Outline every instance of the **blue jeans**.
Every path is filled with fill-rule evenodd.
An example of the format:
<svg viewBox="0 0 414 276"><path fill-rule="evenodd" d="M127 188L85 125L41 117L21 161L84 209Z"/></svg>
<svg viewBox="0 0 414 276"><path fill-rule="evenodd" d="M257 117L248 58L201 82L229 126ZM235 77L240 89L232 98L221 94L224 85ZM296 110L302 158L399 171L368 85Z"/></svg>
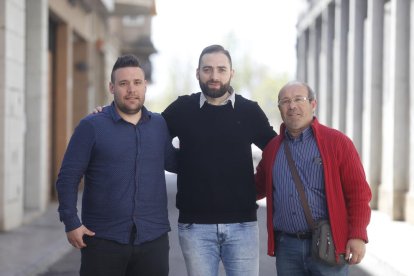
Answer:
<svg viewBox="0 0 414 276"><path fill-rule="evenodd" d="M278 276L305 276L309 275L316 276L344 276L348 275L348 266L347 264L340 266L330 266L314 259L311 256L311 239L299 239L282 234L278 234L276 237L276 267Z"/></svg>
<svg viewBox="0 0 414 276"><path fill-rule="evenodd" d="M225 224L192 224L178 223L178 232L180 244L185 261L188 275L191 276L218 276L219 264L221 259L227 276L257 276L259 273L259 233L257 221L249 222Z"/></svg>

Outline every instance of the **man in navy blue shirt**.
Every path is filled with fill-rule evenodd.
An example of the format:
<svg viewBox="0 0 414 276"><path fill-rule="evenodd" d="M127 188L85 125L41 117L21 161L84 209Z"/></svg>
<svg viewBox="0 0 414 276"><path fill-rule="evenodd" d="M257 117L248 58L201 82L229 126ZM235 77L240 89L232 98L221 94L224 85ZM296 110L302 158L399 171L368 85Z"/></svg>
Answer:
<svg viewBox="0 0 414 276"><path fill-rule="evenodd" d="M81 249L81 262L80 275L152 275L157 276L168 275L169 267L168 261L169 247L168 234L170 227L168 219L166 187L164 170L176 171L176 157L166 123L161 115L150 112L144 107L146 84L144 72L135 56L127 55L118 58L113 67L109 89L115 98L111 105L104 108L102 112L84 117L76 128L67 148L56 184L58 195L60 220L64 223L69 243L76 248ZM79 183L84 176L84 187L82 203L82 220L78 216L76 207Z"/></svg>

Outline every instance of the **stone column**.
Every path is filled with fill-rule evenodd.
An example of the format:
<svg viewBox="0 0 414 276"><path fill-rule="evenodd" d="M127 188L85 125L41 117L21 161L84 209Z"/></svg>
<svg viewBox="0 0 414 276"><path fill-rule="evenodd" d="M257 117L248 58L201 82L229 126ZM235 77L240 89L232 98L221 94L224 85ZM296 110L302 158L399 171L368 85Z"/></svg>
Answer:
<svg viewBox="0 0 414 276"><path fill-rule="evenodd" d="M319 16L309 27L309 42L307 58L308 58L307 68L307 82L313 90L314 90L318 98L319 87L318 83L319 77L319 56L320 50L321 22Z"/></svg>
<svg viewBox="0 0 414 276"><path fill-rule="evenodd" d="M362 156L367 178L372 190L373 196L370 206L376 209L378 206L378 187L381 181L381 163L382 153L381 149L382 141L382 107L383 87L382 83L383 75L383 48L384 38L383 34L384 30L384 8L385 0L368 0L366 32L365 59L365 76L363 106L363 139Z"/></svg>
<svg viewBox="0 0 414 276"><path fill-rule="evenodd" d="M297 43L297 61L296 78L301 81L306 81L307 79L307 58L308 38L308 31L307 29L298 34Z"/></svg>
<svg viewBox="0 0 414 276"><path fill-rule="evenodd" d="M327 5L325 10L322 11L321 36L321 49L319 57L320 70L319 81L319 95L317 95L318 101L318 119L323 123L328 125L332 125L332 109L333 71L333 48L334 26L334 4L332 3Z"/></svg>
<svg viewBox="0 0 414 276"><path fill-rule="evenodd" d="M383 104L382 106L383 114L388 114L387 116L383 116L382 127L382 154L381 167L384 169L381 175L381 183L379 188L378 203L378 209L387 212L387 214L392 214L392 209L392 190L393 176L392 165L393 147L391 146L393 136L390 134L393 130L393 111L393 103L390 101L393 100L393 92L390 86L391 67L390 65L391 61L390 57L391 47L391 2L386 2L384 6L384 43L383 86Z"/></svg>
<svg viewBox="0 0 414 276"><path fill-rule="evenodd" d="M25 85L25 55L24 51L25 45L25 1L8 0L0 1L0 122L0 230L6 231L16 227L21 224L23 217L23 196L24 156L24 143L25 121L26 116L24 108L25 104L25 97L24 93Z"/></svg>
<svg viewBox="0 0 414 276"><path fill-rule="evenodd" d="M347 83L347 77L348 69L347 60L348 46L347 37L349 25L349 0L335 0L335 23L334 54L334 68L335 68L333 76L333 107L332 126L344 132L345 130L345 124Z"/></svg>
<svg viewBox="0 0 414 276"><path fill-rule="evenodd" d="M410 134L409 143L410 147L409 156L409 183L408 192L406 198L406 209L405 207L406 221L414 224L414 0L411 0L411 18L410 27L411 25L410 34L410 62L410 106L409 104L410 114L409 120L410 124L409 126Z"/></svg>
<svg viewBox="0 0 414 276"><path fill-rule="evenodd" d="M26 1L27 5L26 22L27 33L26 50L26 58L27 62L26 69L26 81L27 85L26 94L27 103L26 107L27 117L27 129L25 143L26 147L25 154L25 187L24 191L25 206L28 210L44 212L49 200L50 193L49 146L51 142L49 139L50 117L51 113L49 100L48 73L48 0L39 0L37 1Z"/></svg>
<svg viewBox="0 0 414 276"><path fill-rule="evenodd" d="M384 114L388 115L384 117L383 130L383 142L382 183L380 187L379 202L379 209L390 214L393 219L402 221L405 217L405 193L408 188L408 168L409 156L406 151L409 147L409 130L408 126L409 110L409 46L410 0L391 0L390 33L390 49L389 76L384 77L390 79L389 88L391 89L384 96Z"/></svg>
<svg viewBox="0 0 414 276"><path fill-rule="evenodd" d="M346 133L353 141L359 153L362 153L362 108L363 100L364 58L364 21L366 16L367 4L366 0L350 0L350 27L348 37L349 48L348 55L348 77L347 94L346 117Z"/></svg>

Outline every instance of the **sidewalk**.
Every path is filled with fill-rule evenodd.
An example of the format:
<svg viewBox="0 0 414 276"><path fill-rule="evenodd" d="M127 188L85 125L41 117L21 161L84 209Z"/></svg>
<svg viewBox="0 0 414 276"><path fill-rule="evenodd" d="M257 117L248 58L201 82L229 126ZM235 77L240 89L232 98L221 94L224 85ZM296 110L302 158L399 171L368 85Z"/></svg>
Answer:
<svg viewBox="0 0 414 276"><path fill-rule="evenodd" d="M0 276L34 276L43 271L72 249L67 241L63 225L58 221L57 207L57 203L49 204L47 211L39 217L35 219L30 223L24 225L10 232L0 232Z"/></svg>
<svg viewBox="0 0 414 276"><path fill-rule="evenodd" d="M412 262L412 251L414 247L414 225L402 222L391 221L389 217L383 213L373 211L371 221L368 230L369 243L367 245L367 253L365 258L361 264L361 268L376 276L385 276L389 275L396 276L410 276L414 275L414 266Z"/></svg>
<svg viewBox="0 0 414 276"><path fill-rule="evenodd" d="M10 232L0 232L0 276L34 276L43 273L53 264L72 249L67 242L64 232L63 225L58 221L57 214L57 204L51 204L45 214L30 223ZM411 252L414 247L414 225L402 222L396 222L392 221L385 215L373 210L371 223L368 229L370 241L367 246L367 253L362 263L357 266L360 270L364 270L367 275L380 276L405 276L414 275L414 267L411 262ZM356 270L351 268L351 275L359 275Z"/></svg>

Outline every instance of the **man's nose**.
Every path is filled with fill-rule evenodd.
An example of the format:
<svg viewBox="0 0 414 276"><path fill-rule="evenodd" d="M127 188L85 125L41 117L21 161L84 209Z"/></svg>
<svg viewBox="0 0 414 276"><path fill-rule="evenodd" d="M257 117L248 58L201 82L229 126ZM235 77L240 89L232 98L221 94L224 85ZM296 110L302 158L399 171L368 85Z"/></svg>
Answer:
<svg viewBox="0 0 414 276"><path fill-rule="evenodd" d="M220 79L219 78L219 72L218 71L213 69L211 75L211 79L216 80Z"/></svg>
<svg viewBox="0 0 414 276"><path fill-rule="evenodd" d="M293 108L297 107L297 103L292 99L291 98L288 104L289 109L293 109Z"/></svg>
<svg viewBox="0 0 414 276"><path fill-rule="evenodd" d="M127 90L128 92L132 92L134 89L134 85L131 83L127 85Z"/></svg>

